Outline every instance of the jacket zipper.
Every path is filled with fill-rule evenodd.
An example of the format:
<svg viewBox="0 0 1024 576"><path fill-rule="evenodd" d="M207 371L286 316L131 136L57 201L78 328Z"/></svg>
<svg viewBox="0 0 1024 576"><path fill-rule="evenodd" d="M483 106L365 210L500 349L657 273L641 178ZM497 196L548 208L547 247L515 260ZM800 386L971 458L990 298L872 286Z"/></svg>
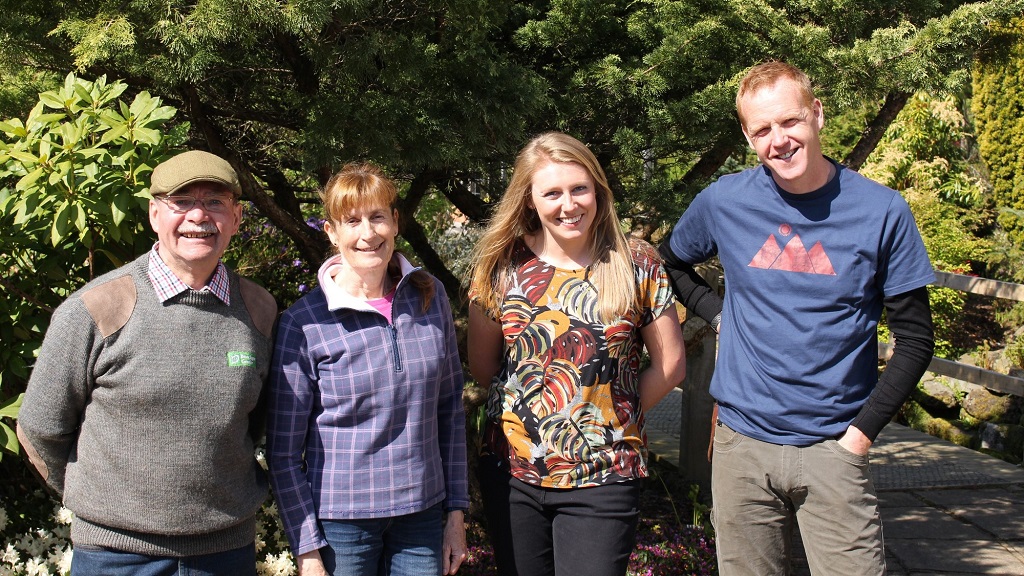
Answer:
<svg viewBox="0 0 1024 576"><path fill-rule="evenodd" d="M398 343L398 333L397 328L393 323L389 323L392 339L392 346L395 372L403 372L403 368L401 356Z"/></svg>

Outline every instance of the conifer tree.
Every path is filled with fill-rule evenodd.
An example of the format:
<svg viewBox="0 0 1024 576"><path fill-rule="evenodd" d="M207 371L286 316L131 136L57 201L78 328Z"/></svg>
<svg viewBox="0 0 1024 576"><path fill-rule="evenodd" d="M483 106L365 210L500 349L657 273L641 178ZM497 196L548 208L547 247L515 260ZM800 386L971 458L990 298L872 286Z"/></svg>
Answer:
<svg viewBox="0 0 1024 576"><path fill-rule="evenodd" d="M1017 246L1024 246L1024 19L1018 19L1003 27L999 27L992 48L982 53L974 72L972 109L980 155L987 169L995 202L1001 210L999 221Z"/></svg>

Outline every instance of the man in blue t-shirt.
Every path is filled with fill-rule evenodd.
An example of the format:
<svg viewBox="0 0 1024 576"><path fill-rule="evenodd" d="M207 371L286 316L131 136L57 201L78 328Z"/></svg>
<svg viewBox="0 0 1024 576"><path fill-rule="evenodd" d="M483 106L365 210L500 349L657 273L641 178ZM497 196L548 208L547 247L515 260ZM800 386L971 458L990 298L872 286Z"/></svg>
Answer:
<svg viewBox="0 0 1024 576"><path fill-rule="evenodd" d="M792 527L798 524L813 574L883 574L885 566L877 499L868 472L868 450L881 429L891 419L920 378L932 358L934 341L926 286L935 278L911 212L900 194L868 179L822 155L819 133L824 124L823 110L805 73L786 63L770 62L752 68L741 82L736 100L742 130L762 165L720 179L696 196L661 249L681 302L720 330L720 351L710 391L718 403L712 470L713 514L721 575L788 573ZM724 303L693 271L693 265L718 255L727 279ZM895 354L878 377L876 327L884 308L895 342Z"/></svg>

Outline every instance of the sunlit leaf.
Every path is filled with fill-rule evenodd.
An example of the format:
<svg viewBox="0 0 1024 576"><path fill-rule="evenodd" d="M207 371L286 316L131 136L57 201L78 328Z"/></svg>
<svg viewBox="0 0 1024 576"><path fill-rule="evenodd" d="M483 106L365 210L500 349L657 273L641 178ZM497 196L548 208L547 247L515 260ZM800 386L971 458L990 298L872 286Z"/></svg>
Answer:
<svg viewBox="0 0 1024 576"><path fill-rule="evenodd" d="M19 131L24 132L24 128L18 119L14 119L7 122L0 122L0 130L10 135L18 135Z"/></svg>
<svg viewBox="0 0 1024 576"><path fill-rule="evenodd" d="M71 224L70 213L70 203L67 201L62 202L54 216L53 223L51 230L51 242L55 247L67 236L67 232Z"/></svg>
<svg viewBox="0 0 1024 576"><path fill-rule="evenodd" d="M144 121L147 116L159 107L160 100L152 97L149 93L144 91L134 99L130 108L132 115L140 122Z"/></svg>
<svg viewBox="0 0 1024 576"><path fill-rule="evenodd" d="M12 428L5 423L0 422L0 451L5 451L16 455L19 454L19 444L15 433Z"/></svg>
<svg viewBox="0 0 1024 576"><path fill-rule="evenodd" d="M86 212L82 207L77 204L72 204L72 219L76 229L81 232L86 230L87 221L86 216Z"/></svg>
<svg viewBox="0 0 1024 576"><path fill-rule="evenodd" d="M106 131L101 138L101 144L105 144L122 137L127 132L128 128L127 124L121 124L110 127L112 128Z"/></svg>
<svg viewBox="0 0 1024 576"><path fill-rule="evenodd" d="M22 151L16 150L11 150L9 153L12 157L26 164L26 165L38 163L39 159L36 155Z"/></svg>
<svg viewBox="0 0 1024 576"><path fill-rule="evenodd" d="M135 140L140 143L149 144L155 144L159 142L162 136L162 134L157 130L145 128L137 128L135 131Z"/></svg>
<svg viewBox="0 0 1024 576"><path fill-rule="evenodd" d="M27 190L34 186L43 173L43 167L40 166L28 174L27 174L18 181L15 187L18 190Z"/></svg>
<svg viewBox="0 0 1024 576"><path fill-rule="evenodd" d="M128 204L128 197L124 195L116 195L111 204L111 209L112 219L115 226L119 226L126 216L129 209Z"/></svg>
<svg viewBox="0 0 1024 576"><path fill-rule="evenodd" d="M40 94L40 102L53 109L65 109L65 104L62 98L57 93L50 91L52 92L44 92Z"/></svg>
<svg viewBox="0 0 1024 576"><path fill-rule="evenodd" d="M16 418L22 402L23 401L24 393L0 403L0 417Z"/></svg>

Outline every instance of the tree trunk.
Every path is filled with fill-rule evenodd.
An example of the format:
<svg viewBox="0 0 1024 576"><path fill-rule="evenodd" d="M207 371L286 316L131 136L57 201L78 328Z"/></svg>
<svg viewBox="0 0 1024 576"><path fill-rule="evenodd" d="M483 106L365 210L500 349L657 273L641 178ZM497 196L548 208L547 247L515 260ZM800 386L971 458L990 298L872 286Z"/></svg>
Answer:
<svg viewBox="0 0 1024 576"><path fill-rule="evenodd" d="M842 162L848 167L854 170L859 170L876 147L884 135L886 131L898 114L905 106L912 94L908 92L893 91L887 95L883 104L876 116L865 127L858 142Z"/></svg>

